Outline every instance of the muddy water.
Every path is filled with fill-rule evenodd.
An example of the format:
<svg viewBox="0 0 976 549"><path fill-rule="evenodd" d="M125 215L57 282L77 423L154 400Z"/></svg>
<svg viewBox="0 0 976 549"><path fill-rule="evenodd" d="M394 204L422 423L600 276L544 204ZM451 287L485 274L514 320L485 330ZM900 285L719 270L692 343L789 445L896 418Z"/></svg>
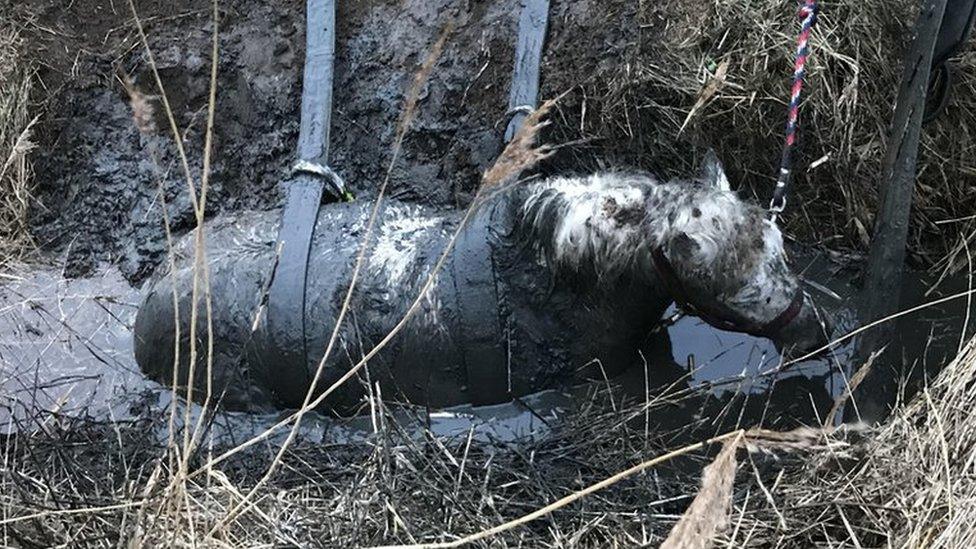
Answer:
<svg viewBox="0 0 976 549"><path fill-rule="evenodd" d="M659 354L647 357L647 367L625 373L621 378L577 388L569 392L547 391L508 404L479 408L464 406L441 410L397 409L394 414L400 423L421 433L423 426L441 436L472 436L482 440L509 441L542 434L602 391L601 403L615 407L624 399L640 402L668 390L690 389L700 395L689 405L654 414L653 423L660 427L712 422L716 428L733 424L791 424L820 422L836 396L844 390L852 353L850 343L838 345L828 356L782 368L783 359L769 341L745 335L719 331L692 317L682 318L668 329L668 338L660 337ZM102 267L86 278L65 279L60 268L32 266L16 271L0 284L0 423L4 431L34 428L37 409L104 419L133 417L147 406L164 410L172 401L168 390L142 377L132 355L131 328L140 294L115 267ZM956 352L972 303L960 299L898 319L899 340L892 343L903 368L916 383L933 374ZM855 328L852 305L855 293L852 270L840 270L818 255L796 260L797 267L819 287L810 289L837 319L836 338ZM366 407L362 416L343 419L314 415L305 423L304 436L309 439L353 441L367 436L377 428L377 416ZM932 281L916 274L909 276L901 301L906 308L965 290L970 281L964 276L945 281L928 297L924 296ZM278 414L222 414L216 419L216 433L233 441L263 429L278 420Z"/></svg>
<svg viewBox="0 0 976 549"><path fill-rule="evenodd" d="M81 279L65 279L61 271L51 268L13 270L6 275L0 293L0 422L6 429L15 428L37 408L72 414L104 415L118 413L129 414L116 407L127 405L136 394L152 389L153 385L142 376L132 357L132 343L129 330L137 303L138 292L114 269Z"/></svg>

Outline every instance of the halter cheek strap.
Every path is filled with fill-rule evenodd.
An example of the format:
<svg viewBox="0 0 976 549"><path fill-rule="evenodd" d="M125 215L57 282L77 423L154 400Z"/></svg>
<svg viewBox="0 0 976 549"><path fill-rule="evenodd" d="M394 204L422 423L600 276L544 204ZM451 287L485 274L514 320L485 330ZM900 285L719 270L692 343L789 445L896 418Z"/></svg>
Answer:
<svg viewBox="0 0 976 549"><path fill-rule="evenodd" d="M706 309L696 306L688 299L688 295L676 274L673 267L661 248L654 248L652 252L652 258L655 269L667 290L680 308L700 318L710 325L722 330L741 332L759 337L774 338L797 317L803 306L804 295L799 286L788 307L768 323L755 323L745 319L736 318L732 311L722 309L718 307Z"/></svg>

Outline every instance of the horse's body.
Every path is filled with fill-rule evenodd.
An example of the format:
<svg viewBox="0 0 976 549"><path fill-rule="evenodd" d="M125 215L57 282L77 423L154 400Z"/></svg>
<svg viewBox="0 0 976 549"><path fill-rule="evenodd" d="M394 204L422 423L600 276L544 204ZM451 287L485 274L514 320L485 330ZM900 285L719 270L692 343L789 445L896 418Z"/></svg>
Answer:
<svg viewBox="0 0 976 549"><path fill-rule="evenodd" d="M703 182L659 183L649 177L605 174L582 178L559 178L514 186L489 197L462 231L455 248L408 327L356 379L346 383L325 402L331 409L348 410L361 401L367 387L378 384L384 397L437 406L468 402L490 403L598 375L611 376L638 361L649 334L672 301L654 264L654 251L665 252L689 291L697 295L713 294L749 323L763 323L788 307L799 283L782 262L782 238L755 208ZM264 363L259 352L267 337L261 303L274 267L277 212L260 212L214 221L206 227L212 306L214 388L231 408L252 409L270 404L296 404L275 394L276 376L290 375L278 365ZM327 361L319 390L331 385L396 325L420 290L460 220L460 215L390 201L385 208L335 350ZM317 225L308 271L306 317L309 381L325 349L350 279L371 204L357 203L322 206ZM193 241L189 236L175 250L176 273L163 269L152 281L135 325L136 357L145 373L168 383L174 362L174 281L180 316L181 384L186 382ZM809 328L813 307L804 305L784 334L788 344L804 338L788 332ZM201 357L205 355L207 330L201 291L198 337ZM197 365L197 389L204 387L205 359ZM760 287L743 287L743 281L761 279ZM745 301L763 303L754 312Z"/></svg>

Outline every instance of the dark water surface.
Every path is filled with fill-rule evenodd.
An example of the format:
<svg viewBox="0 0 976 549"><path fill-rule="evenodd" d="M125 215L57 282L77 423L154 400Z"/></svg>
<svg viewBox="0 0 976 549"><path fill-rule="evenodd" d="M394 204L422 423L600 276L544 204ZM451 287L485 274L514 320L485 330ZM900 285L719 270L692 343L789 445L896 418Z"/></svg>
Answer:
<svg viewBox="0 0 976 549"><path fill-rule="evenodd" d="M648 367L635 369L614 380L593 383L567 392L545 391L508 404L477 408L464 405L444 410L395 409L394 416L407 428L428 427L435 435L472 437L482 440L511 441L527 436L542 436L565 416L598 398L604 406L647 401L664 392L698 395L684 405L655 409L649 428L662 428L690 423L713 424L715 429L736 424L790 425L819 423L837 396L844 391L853 348L850 341L839 344L827 356L782 368L783 360L770 341L740 334L719 331L690 316L669 327L670 348L663 337L659 355L646 357ZM66 280L58 268L32 266L14 271L0 280L0 432L36 428L37 409L102 419L129 419L146 406L164 409L172 400L167 389L142 377L133 357L131 328L140 294L115 268L105 267L88 277ZM915 385L937 372L957 351L965 333L973 334L967 313L974 310L972 300L961 298L896 319L898 337L889 356L900 359L902 369ZM818 287L809 289L836 318L835 339L855 329L853 269L840 269L818 255L794 261L805 277L816 282ZM362 416L342 420L310 413L302 434L311 441L353 441L370 436L382 421L366 407ZM968 290L971 281L966 274L942 281L927 297L933 279L910 272L901 297L903 309ZM279 419L279 414L219 414L214 432L234 442L266 428Z"/></svg>

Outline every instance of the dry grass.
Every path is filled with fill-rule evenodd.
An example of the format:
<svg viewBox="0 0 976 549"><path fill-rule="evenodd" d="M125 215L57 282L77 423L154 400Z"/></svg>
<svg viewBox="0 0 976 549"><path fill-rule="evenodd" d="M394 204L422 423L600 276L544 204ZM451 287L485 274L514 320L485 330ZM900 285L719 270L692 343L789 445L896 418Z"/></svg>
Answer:
<svg viewBox="0 0 976 549"><path fill-rule="evenodd" d="M580 547L655 546L662 542L697 489L699 471L722 440L732 441L709 468L723 485L704 500L717 531L727 510L736 450L752 438L765 449L779 448L784 439L814 442L803 449L819 450L823 434L779 435L737 430L715 438L706 434L717 426L666 428L656 424L645 429L643 418L665 416L701 396L676 389L654 390L645 401L624 400L600 385L545 436L501 444L476 440L467 436L437 437L425 430L425 411L411 410L406 421L378 400L371 402L376 431L363 443L332 440L327 444L299 439L284 453L279 470L255 495L255 504L209 535L207 529L241 502L246 492L258 485L275 458L276 446L251 448L187 481L181 489L186 504L175 513L165 505L173 493L165 478L179 473L168 464L166 413L150 412L138 420L110 423L63 418L41 411L20 435L1 437L0 504L0 543L17 546L98 545L251 547L266 544L330 547L365 547L393 543L438 547L471 546ZM201 468L206 456L199 456L190 465ZM705 544L707 529L695 539Z"/></svg>
<svg viewBox="0 0 976 549"><path fill-rule="evenodd" d="M544 437L498 445L465 437L437 437L425 430L424 410L413 410L406 421L378 400L371 403L376 432L364 443L296 441L281 457L281 469L255 493L254 504L208 535L206 527L235 507L275 461L275 447L252 447L184 483L185 504L177 514L165 509L168 475L165 414L148 412L142 419L107 424L38 411L33 428L2 439L0 486L0 543L17 546L98 545L243 547L270 544L359 547L401 542L423 547L488 546L557 547L658 546L671 531L670 547L971 546L976 447L970 411L976 403L970 388L976 376L976 342L971 342L958 360L887 425L868 431L803 428L785 432L757 429L735 430L702 444L708 429L645 429L640 420L665 414L697 396L674 388L652 392L644 402L620 401L601 387ZM726 443L706 468L704 449ZM190 466L200 467L206 461L200 456Z"/></svg>
<svg viewBox="0 0 976 549"><path fill-rule="evenodd" d="M31 117L30 97L33 73L21 54L23 44L17 31L6 22L0 22L0 264L18 257L31 243L28 224L32 184L32 171L29 154L34 147L32 140L32 130L36 120Z"/></svg>
<svg viewBox="0 0 976 549"><path fill-rule="evenodd" d="M737 451L742 437L738 436L726 441L715 460L704 469L702 476L702 488L661 546L662 549L705 549L711 545L711 541L716 534L725 530L727 524L737 465Z"/></svg>
<svg viewBox="0 0 976 549"><path fill-rule="evenodd" d="M573 39L561 44L553 55L560 68L546 80L553 91L574 90L563 105L553 131L557 142L585 139L562 156L562 166L578 170L600 165L630 165L676 175L688 174L706 146L719 150L733 181L756 193L763 204L769 200L780 155L798 23L793 3L781 0L672 0L664 2L640 2L633 31L622 46L614 35L600 38L613 46L597 64L572 71L567 67L586 62L586 51L574 52ZM821 16L814 34L802 109L799 149L795 156L794 193L785 220L788 231L807 241L864 252L872 228L886 134L901 72L902 57L918 7L914 0L833 0L821 3ZM976 126L976 57L968 55L957 61L952 99L945 114L924 132L910 242L914 256L934 265L959 245L961 236L974 237L976 158L972 128ZM580 84L577 74L593 74Z"/></svg>
<svg viewBox="0 0 976 549"><path fill-rule="evenodd" d="M963 352L930 386L853 448L856 459L829 452L816 453L811 461L786 468L767 502L740 502L741 531L750 532L751 545L803 547L814 545L840 547L972 547L976 542L976 530L972 526L976 516L976 429L972 414L976 401L973 385L976 380L976 340L971 340ZM777 516L774 507L783 512Z"/></svg>
<svg viewBox="0 0 976 549"><path fill-rule="evenodd" d="M415 410L416 420L404 423L379 401L372 403L378 429L365 443L316 443L299 439L283 456L282 467L256 495L255 504L207 538L207 526L228 513L261 478L274 459L274 448L255 447L211 469L206 476L187 480L183 490L186 503L176 514L164 506L170 492L165 479L179 471L169 469L166 442L167 417L159 412L131 422L109 423L63 419L40 411L33 430L2 439L0 489L0 544L49 547L72 542L78 547L128 543L132 546L189 545L236 547L289 543L301 546L352 547L451 540L462 533L476 533L519 516L624 469L645 456L662 455L677 433L665 430L650 438L631 420L643 416L646 404L653 415L675 404L669 397L611 408L608 394L599 392L548 437L506 445L479 442L466 437L438 438L423 430L423 410ZM696 481L679 470L667 472L645 472L619 482L611 490L579 500L534 523L482 542L539 547L566 544L601 545L615 541L627 545L659 542ZM650 514L634 513L638 507L650 510Z"/></svg>

